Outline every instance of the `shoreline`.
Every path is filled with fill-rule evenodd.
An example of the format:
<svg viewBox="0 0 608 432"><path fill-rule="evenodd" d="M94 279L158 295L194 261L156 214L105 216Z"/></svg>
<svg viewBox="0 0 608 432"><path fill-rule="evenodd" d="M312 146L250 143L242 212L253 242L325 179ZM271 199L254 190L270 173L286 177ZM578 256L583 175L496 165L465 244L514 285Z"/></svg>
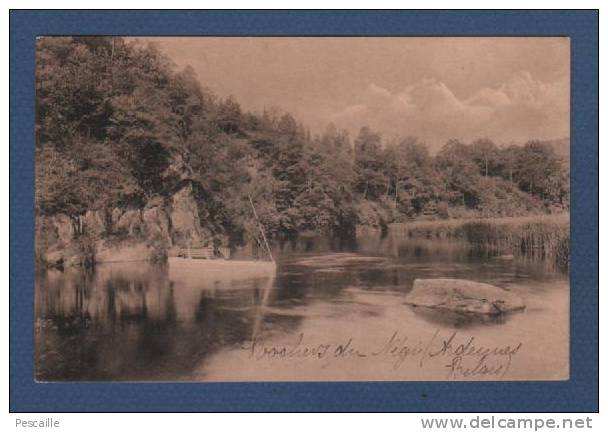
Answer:
<svg viewBox="0 0 608 432"><path fill-rule="evenodd" d="M561 267L567 264L564 260L564 250L556 251L552 249L566 249L566 254L569 254L569 246L560 245L559 242L569 241L569 227L570 219L569 212L551 215L536 215L509 217L499 217L428 220L418 220L387 224L386 234L415 238L440 239L456 239L468 242L471 246L483 249L494 249L504 252L527 255L534 251L539 259L556 260ZM171 249L159 250L145 241L127 240L121 244L106 245L101 251L96 250L91 256L85 257L70 245L55 250L51 253L58 258L53 262L38 259L43 268L90 267L98 264L146 261L146 262L163 261L171 255ZM359 224L356 228L355 238L366 233L386 233L382 228ZM94 248L104 245L104 238L96 242Z"/></svg>

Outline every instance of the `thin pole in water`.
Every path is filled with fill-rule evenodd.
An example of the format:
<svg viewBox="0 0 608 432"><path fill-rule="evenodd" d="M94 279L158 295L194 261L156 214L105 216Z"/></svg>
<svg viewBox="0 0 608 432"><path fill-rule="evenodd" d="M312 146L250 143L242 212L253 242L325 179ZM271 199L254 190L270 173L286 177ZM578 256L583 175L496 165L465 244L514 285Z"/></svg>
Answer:
<svg viewBox="0 0 608 432"><path fill-rule="evenodd" d="M272 262L273 261L274 263L274 259L266 237L261 223L259 219L255 208L252 199L250 195L248 195L248 198L253 211L253 213L257 222L265 244L269 255Z"/></svg>

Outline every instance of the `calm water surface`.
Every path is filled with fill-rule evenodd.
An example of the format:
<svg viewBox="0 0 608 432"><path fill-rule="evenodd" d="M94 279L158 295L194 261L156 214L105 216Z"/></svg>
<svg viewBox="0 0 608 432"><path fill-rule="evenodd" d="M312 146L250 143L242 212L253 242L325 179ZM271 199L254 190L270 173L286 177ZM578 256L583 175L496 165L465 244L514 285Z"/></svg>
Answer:
<svg viewBox="0 0 608 432"><path fill-rule="evenodd" d="M372 233L361 236L353 247L331 247L325 239L303 239L275 251L278 263L277 274L250 278L231 272L204 272L185 278L172 276L167 264L129 263L99 265L92 271L49 271L37 276L35 296L36 379L43 381L91 381L106 380L194 381L325 380L564 379L568 377L569 331L569 291L567 275L538 262L527 262L508 256L477 255L463 244L442 240L413 240L390 233L385 237ZM493 284L520 294L527 305L526 310L494 320L475 320L467 316L433 312L404 305L404 296L411 290L414 278L459 277Z"/></svg>

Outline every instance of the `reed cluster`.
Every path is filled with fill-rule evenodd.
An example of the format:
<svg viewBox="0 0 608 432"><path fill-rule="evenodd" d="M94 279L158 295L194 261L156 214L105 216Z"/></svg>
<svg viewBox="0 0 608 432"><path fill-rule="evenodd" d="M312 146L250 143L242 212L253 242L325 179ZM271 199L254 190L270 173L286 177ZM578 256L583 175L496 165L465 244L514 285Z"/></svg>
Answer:
<svg viewBox="0 0 608 432"><path fill-rule="evenodd" d="M420 221L391 225L391 231L398 235L404 235L409 237L447 239L460 239L480 251L495 253L508 253L536 260L543 260L556 265L563 269L567 269L569 260L569 214L564 214L501 218L473 219L430 221Z"/></svg>

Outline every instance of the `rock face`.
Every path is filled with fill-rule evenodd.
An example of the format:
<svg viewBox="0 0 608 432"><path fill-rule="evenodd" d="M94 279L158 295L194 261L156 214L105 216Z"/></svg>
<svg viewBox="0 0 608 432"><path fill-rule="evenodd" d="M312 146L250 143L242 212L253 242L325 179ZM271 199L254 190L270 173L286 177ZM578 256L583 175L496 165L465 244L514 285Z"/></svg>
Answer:
<svg viewBox="0 0 608 432"><path fill-rule="evenodd" d="M118 222L123 213L123 210L119 208L114 208L111 213L111 224L115 226Z"/></svg>
<svg viewBox="0 0 608 432"><path fill-rule="evenodd" d="M157 206L144 209L142 212L142 218L146 231L149 235L156 236L165 239L170 246L171 243L169 219L163 210Z"/></svg>
<svg viewBox="0 0 608 432"><path fill-rule="evenodd" d="M69 244L71 241L75 233L74 225L71 219L66 215L60 214L50 218L50 221L54 229L54 231L60 243L65 244Z"/></svg>
<svg viewBox="0 0 608 432"><path fill-rule="evenodd" d="M58 215L54 216L41 216L36 218L36 241L37 245L41 245L47 247L50 245L57 244L63 245L67 244L71 241L74 230L73 226L69 218L64 215Z"/></svg>
<svg viewBox="0 0 608 432"><path fill-rule="evenodd" d="M461 279L445 279L415 279L412 291L406 296L406 304L416 306L447 310L455 312L485 315L496 315L526 308L523 300L518 296L508 291L492 285Z"/></svg>
<svg viewBox="0 0 608 432"><path fill-rule="evenodd" d="M106 228L105 218L101 212L88 210L84 216L83 220L85 232L94 236L101 236L105 232Z"/></svg>
<svg viewBox="0 0 608 432"><path fill-rule="evenodd" d="M115 229L118 230L125 231L129 236L133 236L141 227L142 222L141 218L141 214L140 210L135 209L131 209L126 211L120 216L115 224Z"/></svg>
<svg viewBox="0 0 608 432"><path fill-rule="evenodd" d="M211 232L202 226L197 204L190 187L186 186L177 192L167 204L163 198L151 199L143 209L135 208L113 208L111 212L107 210L89 210L83 215L71 218L64 214L36 217L36 258L42 265L53 267L63 267L73 265L86 265L90 262L131 261L137 260L160 259L166 256L169 249L189 246L195 247L208 245L212 236Z"/></svg>
<svg viewBox="0 0 608 432"><path fill-rule="evenodd" d="M173 237L176 244L183 245L197 245L202 243L205 237L202 232L198 210L195 200L189 187L184 187L173 196L170 215L170 219L173 232Z"/></svg>
<svg viewBox="0 0 608 432"><path fill-rule="evenodd" d="M154 252L151 248L144 244L139 243L139 244L128 245L124 244L118 245L110 245L103 241L99 241L96 245L95 261L98 263L111 262L119 262L140 261L149 259Z"/></svg>

